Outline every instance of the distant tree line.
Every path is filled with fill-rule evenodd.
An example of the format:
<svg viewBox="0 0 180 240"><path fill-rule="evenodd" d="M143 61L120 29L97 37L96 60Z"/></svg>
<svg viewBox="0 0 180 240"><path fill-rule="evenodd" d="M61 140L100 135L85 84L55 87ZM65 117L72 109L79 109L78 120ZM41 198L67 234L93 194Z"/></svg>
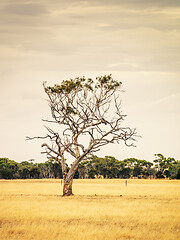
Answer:
<svg viewBox="0 0 180 240"><path fill-rule="evenodd" d="M0 158L0 178L7 179L26 179L35 178L33 179L40 178L62 178L62 174L60 165L56 162L53 160L49 160L44 163L34 163L31 161L23 161L20 163L18 163L14 161L7 158Z"/></svg>
<svg viewBox="0 0 180 240"><path fill-rule="evenodd" d="M180 161L173 158L166 158L161 154L155 154L155 160L153 160L153 163L145 160L141 160L134 158L130 158L120 161L111 156L106 156L103 158L98 157L94 155L89 156L88 160L84 161L80 163L78 169L75 174L75 178L121 178L125 179L130 178L161 178L180 179ZM7 158L0 158L0 179L27 179L50 178L56 178L63 179L61 167L58 162L53 159L48 160L44 163L33 163L33 161L23 161L20 163L14 161ZM67 167L68 171L69 169L68 165Z"/></svg>
<svg viewBox="0 0 180 240"><path fill-rule="evenodd" d="M104 158L100 158L94 155L90 157L88 161L85 161L80 164L78 170L79 174L79 178L125 178L123 179L132 178L163 178L180 179L180 161L176 160L173 158L166 158L161 154L156 154L153 163L145 160L141 160L134 158L130 158L120 161L111 156L105 156Z"/></svg>

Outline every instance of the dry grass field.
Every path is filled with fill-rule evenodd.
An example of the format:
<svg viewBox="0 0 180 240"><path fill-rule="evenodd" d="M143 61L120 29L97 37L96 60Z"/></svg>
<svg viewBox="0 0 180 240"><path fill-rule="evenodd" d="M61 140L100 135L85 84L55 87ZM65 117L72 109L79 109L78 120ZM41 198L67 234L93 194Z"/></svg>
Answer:
<svg viewBox="0 0 180 240"><path fill-rule="evenodd" d="M180 240L180 181L176 180L128 180L128 185L125 187L125 180L120 179L112 180L105 180L74 180L73 188L75 196L69 197L61 197L62 191L62 187L59 180L0 180L0 239L3 240L66 240L106 240L110 239L117 240Z"/></svg>

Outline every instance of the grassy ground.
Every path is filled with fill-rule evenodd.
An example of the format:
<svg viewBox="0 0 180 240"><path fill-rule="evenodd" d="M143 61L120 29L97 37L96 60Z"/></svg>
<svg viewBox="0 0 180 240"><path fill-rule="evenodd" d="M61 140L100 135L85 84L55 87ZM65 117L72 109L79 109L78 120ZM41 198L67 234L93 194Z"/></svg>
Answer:
<svg viewBox="0 0 180 240"><path fill-rule="evenodd" d="M75 180L73 186L75 196L65 198L61 197L62 191L61 180L10 180L8 181L0 180L0 240L12 239L29 240L89 240L104 240L108 239L119 240L156 240L176 240L180 239L180 181L176 180L128 180L128 185L125 187L125 180L120 179L112 180L107 180Z"/></svg>

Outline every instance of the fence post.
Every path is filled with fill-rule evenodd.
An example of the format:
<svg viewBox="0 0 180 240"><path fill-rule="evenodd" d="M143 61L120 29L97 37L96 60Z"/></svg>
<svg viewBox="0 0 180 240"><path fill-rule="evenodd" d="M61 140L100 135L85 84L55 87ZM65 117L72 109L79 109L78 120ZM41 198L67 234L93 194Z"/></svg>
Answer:
<svg viewBox="0 0 180 240"><path fill-rule="evenodd" d="M127 180L125 180L125 186L127 186Z"/></svg>

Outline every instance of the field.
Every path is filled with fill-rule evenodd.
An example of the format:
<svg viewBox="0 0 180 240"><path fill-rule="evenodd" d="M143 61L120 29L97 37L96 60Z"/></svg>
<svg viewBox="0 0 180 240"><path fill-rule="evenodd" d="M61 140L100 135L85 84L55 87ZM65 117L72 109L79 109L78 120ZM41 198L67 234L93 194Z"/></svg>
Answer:
<svg viewBox="0 0 180 240"><path fill-rule="evenodd" d="M125 186L125 180L120 179L110 180L103 179L101 180L74 180L73 189L75 196L69 197L61 197L62 191L61 180L49 180L0 180L0 240L7 240L16 239L25 240L105 240L111 239L114 240L176 240L180 239L180 181L176 180L128 180L127 186Z"/></svg>

